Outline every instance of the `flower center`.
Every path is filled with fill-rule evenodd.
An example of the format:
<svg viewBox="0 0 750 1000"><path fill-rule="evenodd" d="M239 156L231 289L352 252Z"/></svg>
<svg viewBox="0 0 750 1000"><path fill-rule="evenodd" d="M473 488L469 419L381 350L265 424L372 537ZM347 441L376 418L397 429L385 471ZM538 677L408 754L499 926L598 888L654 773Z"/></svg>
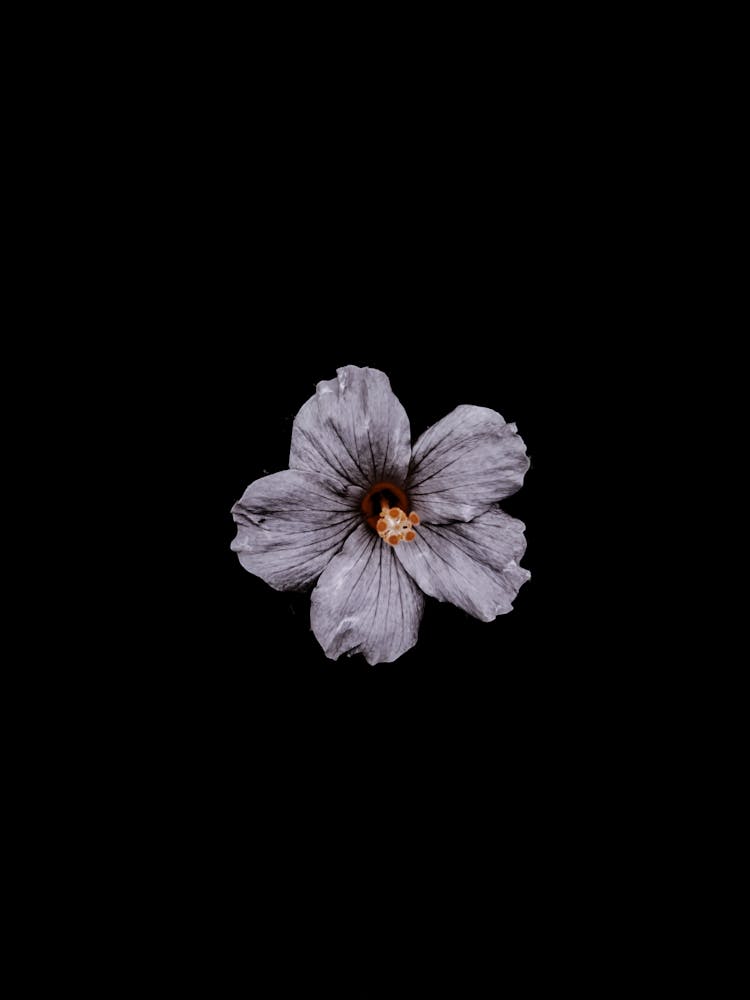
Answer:
<svg viewBox="0 0 750 1000"><path fill-rule="evenodd" d="M403 490L391 483L377 483L370 489L361 502L361 508L368 523L384 541L394 546L403 541L412 541L417 537L414 529L420 520L416 513L412 512L407 516L405 512L408 507L408 502Z"/></svg>
<svg viewBox="0 0 750 1000"><path fill-rule="evenodd" d="M376 527L377 532L383 540L395 546L401 541L412 541L417 537L414 528L419 522L418 514L411 512L408 517L401 508L388 508L384 502Z"/></svg>

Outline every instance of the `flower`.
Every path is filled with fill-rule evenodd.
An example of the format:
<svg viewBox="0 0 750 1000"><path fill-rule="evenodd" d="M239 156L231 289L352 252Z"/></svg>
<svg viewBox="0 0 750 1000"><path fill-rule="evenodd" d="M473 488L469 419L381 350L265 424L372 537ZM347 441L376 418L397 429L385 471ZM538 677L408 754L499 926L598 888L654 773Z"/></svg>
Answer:
<svg viewBox="0 0 750 1000"><path fill-rule="evenodd" d="M289 469L254 481L231 510L239 531L231 545L244 568L279 590L301 590L316 584L311 596L311 627L328 658L361 652L370 664L394 661L416 643L426 595L450 602L485 622L510 611L515 594L531 574L518 563L525 550L524 524L501 511L496 503L520 489L529 464L523 440L499 413L485 407L462 405L427 430L412 449L408 419L385 374L374 369L349 366L338 369L337 378L318 383L315 395L303 405L293 424Z"/></svg>

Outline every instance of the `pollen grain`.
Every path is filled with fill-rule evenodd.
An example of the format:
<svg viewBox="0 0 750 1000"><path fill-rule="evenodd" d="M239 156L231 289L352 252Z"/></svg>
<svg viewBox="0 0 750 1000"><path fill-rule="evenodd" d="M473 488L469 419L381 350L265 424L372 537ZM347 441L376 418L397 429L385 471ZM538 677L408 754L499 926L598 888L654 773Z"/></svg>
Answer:
<svg viewBox="0 0 750 1000"><path fill-rule="evenodd" d="M377 522L376 530L382 539L395 547L400 541L411 542L417 537L413 527L419 522L418 516L413 512L408 516L399 508L389 507L383 500L380 518Z"/></svg>

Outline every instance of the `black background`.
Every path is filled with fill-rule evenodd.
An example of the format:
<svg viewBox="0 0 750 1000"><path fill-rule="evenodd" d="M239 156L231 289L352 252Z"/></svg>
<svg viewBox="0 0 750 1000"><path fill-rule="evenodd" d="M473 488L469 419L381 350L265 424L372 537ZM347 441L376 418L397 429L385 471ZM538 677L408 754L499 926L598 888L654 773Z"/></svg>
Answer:
<svg viewBox="0 0 750 1000"><path fill-rule="evenodd" d="M608 790L630 746L606 750L631 682L626 672L612 667L611 640L599 616L603 540L590 514L604 500L601 483L587 481L595 438L587 432L575 340L544 331L526 312L526 290L502 281L478 294L470 270L451 263L432 275L419 271L431 294L398 294L373 276L352 289L342 277L325 289L309 287L297 271L287 319L238 311L235 330L201 346L190 368L201 373L181 405L189 416L174 428L191 441L183 461L180 509L185 558L169 577L188 597L174 614L167 671L156 686L155 720L168 719L170 797L201 803L200 829L224 842L216 863L224 878L291 881L311 902L299 912L303 927L316 922L316 900L334 901L339 917L402 896L406 877L422 908L487 879L513 882L523 922L535 904L518 886L527 881L567 893L568 851L597 855L597 830L611 819ZM507 614L487 624L428 598L416 646L394 662L369 666L361 656L327 659L309 628L309 595L279 593L243 569L229 547L236 531L229 510L252 480L287 467L292 421L320 379L334 378L336 367L351 363L382 368L410 417L413 439L462 402L492 407L517 424L532 461L522 489L501 506L526 524L527 551L522 563L533 573ZM598 815L583 841L576 832L580 819L592 810ZM389 925L408 937L408 915L390 914ZM271 890L271 910L285 905Z"/></svg>
<svg viewBox="0 0 750 1000"><path fill-rule="evenodd" d="M156 529L162 561L148 567L157 627L134 663L116 678L121 702L133 706L134 732L154 809L168 817L169 852L179 858L183 839L203 862L206 895L214 884L241 885L246 899L263 885L264 927L289 919L288 892L303 935L331 905L344 926L350 914L382 908L410 941L404 885L424 910L470 886L516 882L517 921L530 920L535 897L526 884L563 885L571 871L566 855L582 816L592 809L606 823L608 806L602 797L617 761L602 753L631 681L610 663L621 633L605 632L598 611L607 601L602 568L610 564L611 533L599 526L610 495L594 468L604 450L600 403L618 343L627 352L627 301L616 283L602 232L613 220L604 206L607 177L582 150L586 141L549 93L530 116L528 99L508 100L501 108L440 102L426 118L417 106L382 122L354 103L326 116L298 91L279 115L254 102L254 115L239 118L236 106L192 104L184 156L151 163L149 181L157 207L133 283L159 290L159 306L142 309L166 365L154 377L159 418L154 442L169 482ZM309 628L309 595L278 593L243 569L229 547L236 531L229 510L252 480L287 467L293 417L321 381L346 364L372 365L386 372L411 421L412 440L462 402L492 407L517 424L532 461L522 489L501 506L527 525L524 565L532 572L509 613L488 624L428 598L417 645L393 663L370 666L359 656L328 661ZM596 852L594 824L581 850ZM180 894L202 891L179 878ZM142 506L154 517L148 489Z"/></svg>
<svg viewBox="0 0 750 1000"><path fill-rule="evenodd" d="M654 166L628 139L632 59L610 87L599 86L609 57L606 37L595 44L597 66L582 65L547 22L547 51L540 50L540 30L488 32L486 52L477 55L477 30L459 54L454 44L426 45L421 27L408 42L432 61L374 56L362 70L357 39L332 59L300 37L311 63L300 72L285 29L273 39L245 33L223 23L214 44L180 45L171 22L155 60L156 82L129 58L121 95L105 90L101 120L86 126L96 147L82 182L100 193L89 240L98 264L80 278L116 358L102 360L94 380L105 397L123 362L129 474L137 495L116 509L144 537L114 628L103 630L95 671L58 680L86 722L64 716L65 746L79 740L82 763L70 775L96 773L83 792L95 816L90 843L137 897L137 927L152 921L155 950L170 931L198 946L175 964L189 971L214 933L206 974L214 981L229 957L245 967L245 954L281 954L275 970L306 966L298 945L322 929L328 974L349 957L358 970L347 998L393 953L439 973L443 956L416 950L419 936L455 943L463 928L476 955L520 954L523 977L544 966L556 977L568 961L577 977L606 942L610 878L637 879L639 829L622 801L644 793L627 771L639 748L652 686L649 665L627 656L627 638L639 619L636 590L621 597L611 578L643 555L621 551L621 498L641 504L648 489L628 465L613 485L599 471L614 449L605 416L612 387L628 362L637 372L627 391L637 398L650 357L632 331L652 329L634 293L660 276L641 264L649 236L640 192ZM360 657L327 660L309 628L309 595L280 594L243 570L229 547L235 531L229 509L252 480L287 467L292 421L319 381L349 363L385 370L410 418L413 440L462 402L489 406L517 424L532 461L523 488L501 506L527 525L524 564L532 573L509 613L488 624L428 599L417 645L394 663L370 666ZM589 921L580 933L571 918L585 878ZM624 420L642 419L634 402ZM117 832L114 850L100 830Z"/></svg>
<svg viewBox="0 0 750 1000"><path fill-rule="evenodd" d="M178 538L164 555L172 561L164 592L180 591L170 630L174 659L191 663L181 694L190 710L200 708L209 738L258 742L268 768L290 758L299 766L324 747L336 747L337 763L387 771L410 759L403 746L421 747L434 762L478 741L488 752L472 753L475 769L522 752L527 767L542 748L575 744L580 718L601 680L592 664L598 656L591 574L609 540L596 526L607 488L591 471L603 451L599 401L607 389L601 324L608 323L608 357L626 322L626 305L611 288L610 262L597 243L598 213L581 209L581 187L589 182L561 162L551 171L540 145L522 144L517 157L507 158L482 129L443 158L438 134L431 146L402 132L389 167L365 142L374 138L353 122L349 143L336 142L319 161L301 138L299 148L269 146L259 161L227 137L196 212L174 214L179 252L169 268L171 301L177 306L165 453L176 458ZM287 467L293 418L319 382L346 364L372 365L386 372L411 421L412 440L462 402L492 407L517 424L532 461L523 488L501 506L526 524L527 551L522 564L532 572L509 614L485 624L448 605L428 599L417 645L394 663L369 666L361 656L328 661L309 628L309 596L278 593L243 569L229 547L235 531L229 509L252 480ZM344 144L350 156L339 170Z"/></svg>

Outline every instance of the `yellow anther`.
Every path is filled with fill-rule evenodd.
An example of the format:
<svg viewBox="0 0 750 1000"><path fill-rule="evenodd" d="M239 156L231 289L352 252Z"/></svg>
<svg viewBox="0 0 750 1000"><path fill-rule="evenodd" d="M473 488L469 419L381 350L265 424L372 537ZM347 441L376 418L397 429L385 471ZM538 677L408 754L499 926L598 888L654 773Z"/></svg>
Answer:
<svg viewBox="0 0 750 1000"><path fill-rule="evenodd" d="M420 522L418 516L412 512L408 517L401 508L390 507L386 501L382 500L380 517L377 523L377 532L383 540L394 546L398 545L402 541L411 542L417 537L413 527Z"/></svg>

